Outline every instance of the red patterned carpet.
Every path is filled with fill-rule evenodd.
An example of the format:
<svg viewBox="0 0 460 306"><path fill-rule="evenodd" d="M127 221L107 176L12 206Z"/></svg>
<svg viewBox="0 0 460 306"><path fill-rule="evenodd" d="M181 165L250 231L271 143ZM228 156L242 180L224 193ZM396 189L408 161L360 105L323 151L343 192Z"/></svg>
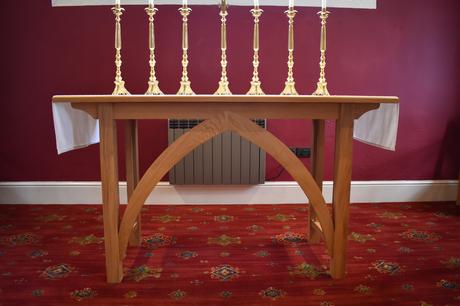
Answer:
<svg viewBox="0 0 460 306"><path fill-rule="evenodd" d="M311 246L305 243L307 211L305 205L205 206L147 206L143 214L144 245L139 248L131 247L125 262L126 276L122 284L112 285L105 284L101 206L66 206L14 205L0 206L0 305L277 305L460 305L460 208L450 203L410 204L358 204L352 206L348 254L349 258L347 279L333 281L327 274L328 257L323 244Z"/></svg>

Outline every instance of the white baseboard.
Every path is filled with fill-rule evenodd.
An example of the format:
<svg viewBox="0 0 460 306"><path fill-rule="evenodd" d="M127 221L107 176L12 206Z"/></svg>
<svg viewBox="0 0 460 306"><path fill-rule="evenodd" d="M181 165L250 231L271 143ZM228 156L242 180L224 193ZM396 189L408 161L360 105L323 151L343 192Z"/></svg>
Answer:
<svg viewBox="0 0 460 306"><path fill-rule="evenodd" d="M261 185L245 186L175 186L163 181L155 189L146 201L147 204L281 204L304 203L308 200L296 182L268 182ZM454 180L442 180L438 181L427 180L423 181L360 181L352 182L351 203L405 202L444 201L454 201L457 195L458 181ZM101 203L101 182L0 182L0 204L96 204ZM326 202L330 203L332 199L332 182L325 182L323 192ZM126 203L126 183L120 182L120 203Z"/></svg>

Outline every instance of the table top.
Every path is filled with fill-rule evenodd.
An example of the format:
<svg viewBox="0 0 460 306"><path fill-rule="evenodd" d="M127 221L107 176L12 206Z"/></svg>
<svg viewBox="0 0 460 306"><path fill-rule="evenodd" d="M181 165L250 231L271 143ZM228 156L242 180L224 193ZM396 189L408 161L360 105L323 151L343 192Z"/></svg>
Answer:
<svg viewBox="0 0 460 306"><path fill-rule="evenodd" d="M74 103L125 103L129 102L138 103L162 103L166 102L183 103L276 103L325 103L364 104L399 103L399 98L395 96L349 96L345 95L323 96L300 95L296 96L274 95L154 95L129 95L125 96L105 95L57 95L52 98L53 103L69 102Z"/></svg>

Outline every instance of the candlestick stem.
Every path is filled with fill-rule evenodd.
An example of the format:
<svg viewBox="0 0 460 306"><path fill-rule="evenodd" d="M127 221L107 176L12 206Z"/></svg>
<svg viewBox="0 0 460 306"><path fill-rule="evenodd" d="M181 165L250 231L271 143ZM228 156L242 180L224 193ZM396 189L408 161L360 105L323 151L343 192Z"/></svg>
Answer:
<svg viewBox="0 0 460 306"><path fill-rule="evenodd" d="M257 7L253 8L255 9L251 9L252 16L254 17L254 22L253 45L253 53L254 51L253 60L253 75L251 83L251 87L247 93L249 95L265 95L261 87L261 83L258 75L259 59L259 19L263 12L263 10Z"/></svg>
<svg viewBox="0 0 460 306"><path fill-rule="evenodd" d="M117 4L111 9L115 16L115 47L116 53L115 58L116 74L114 83L115 87L112 95L128 95L130 94L125 87L125 83L122 78L121 65L122 67L121 51L122 47L121 30L121 17L123 13L124 9L118 4Z"/></svg>
<svg viewBox="0 0 460 306"><path fill-rule="evenodd" d="M180 13L182 16L183 25L182 23L182 49L183 53L182 58L182 75L180 83L180 88L177 93L177 95L195 95L191 87L191 83L188 77L188 20L188 16L192 10L185 5L179 9Z"/></svg>
<svg viewBox="0 0 460 306"><path fill-rule="evenodd" d="M320 17L321 23L321 27L320 50L320 75L319 80L317 84L317 88L313 95L322 96L330 96L327 86L326 78L325 74L326 62L326 29L327 19L330 12L324 9L317 13Z"/></svg>
<svg viewBox="0 0 460 306"><path fill-rule="evenodd" d="M293 56L294 50L294 18L297 12L291 6L285 13L289 20L288 44L288 63L287 61L288 68L288 72L287 79L285 83L285 87L281 94L282 95L299 95L295 87L295 83L293 74L294 60Z"/></svg>
<svg viewBox="0 0 460 306"><path fill-rule="evenodd" d="M226 54L227 47L226 28L226 18L228 14L225 4L223 4L220 11L219 15L221 16L221 69L221 78L219 82L219 86L217 90L214 94L217 95L230 95L232 94L229 88L229 82L227 77L227 73L226 69L228 64Z"/></svg>
<svg viewBox="0 0 460 306"><path fill-rule="evenodd" d="M159 83L156 77L155 68L156 64L155 55L155 47L154 24L154 17L158 9L157 9L152 6L148 6L145 10L149 18L149 48L150 54L149 58L150 74L148 84L148 88L145 94L148 95L162 95L163 93L159 87Z"/></svg>

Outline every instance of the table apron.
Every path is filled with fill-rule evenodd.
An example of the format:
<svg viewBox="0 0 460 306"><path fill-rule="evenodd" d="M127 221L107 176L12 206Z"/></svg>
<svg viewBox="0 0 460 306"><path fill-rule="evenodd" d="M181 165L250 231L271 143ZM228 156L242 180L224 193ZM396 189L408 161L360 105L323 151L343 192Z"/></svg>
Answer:
<svg viewBox="0 0 460 306"><path fill-rule="evenodd" d="M145 103L127 102L125 103L113 103L113 119L189 119L193 118L202 119L207 119L226 112L233 112L247 118L288 119L325 119L334 120L338 118L341 103L264 103L200 103L176 103L172 102L164 103ZM71 105L77 109L85 111L95 118L98 118L98 105L110 102L81 103L75 102ZM370 110L378 108L378 104L370 104L361 103L357 104L352 104L353 110L353 116L356 120L364 113Z"/></svg>

